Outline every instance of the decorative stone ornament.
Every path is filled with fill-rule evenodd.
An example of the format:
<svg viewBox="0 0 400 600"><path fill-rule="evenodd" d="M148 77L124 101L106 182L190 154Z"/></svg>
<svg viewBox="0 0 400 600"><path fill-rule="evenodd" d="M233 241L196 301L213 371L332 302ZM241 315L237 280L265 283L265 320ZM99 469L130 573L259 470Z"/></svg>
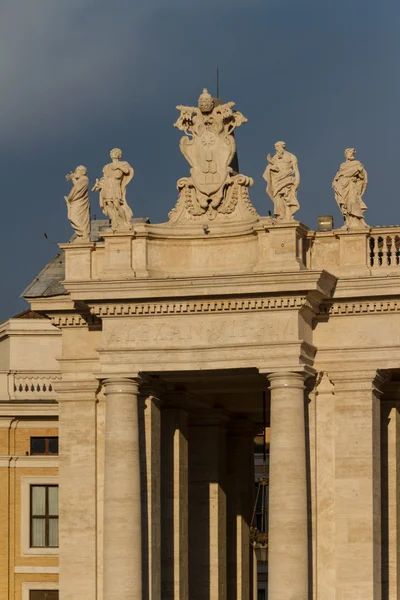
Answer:
<svg viewBox="0 0 400 600"><path fill-rule="evenodd" d="M126 230L131 228L131 219L133 215L132 211L128 205L126 199L126 188L134 176L134 171L127 161L121 161L122 151L116 147L109 153L112 161L103 167L103 177L99 180L97 178L92 191L100 191L100 207L103 212L111 221L111 227L114 231L121 230Z"/></svg>
<svg viewBox="0 0 400 600"><path fill-rule="evenodd" d="M335 194L335 198L344 218L344 228L349 229L360 228L362 229L368 227L364 218L364 212L368 209L362 198L366 190L368 182L368 178L367 173L362 163L355 159L356 150L353 148L347 148L344 153L346 161L342 163L332 183Z"/></svg>
<svg viewBox="0 0 400 600"><path fill-rule="evenodd" d="M63 196L67 204L68 218L76 234L75 242L86 242L90 241L90 207L88 191L89 180L87 176L87 171L86 167L81 165L76 168L75 171L66 175L66 181L73 181L73 186L68 196Z"/></svg>
<svg viewBox="0 0 400 600"><path fill-rule="evenodd" d="M263 177L267 183L266 191L274 204L274 214L276 219L280 221L294 221L294 215L300 207L297 197L297 192L300 182L300 175L296 156L286 150L286 143L282 141L275 142L276 153L272 158L270 154L267 155L268 164L263 175Z"/></svg>
<svg viewBox="0 0 400 600"><path fill-rule="evenodd" d="M190 165L190 176L179 179L177 186L179 193L177 205L169 214L170 223L212 220L217 219L218 221L253 220L257 219L257 214L250 201L247 188L253 186L253 180L249 177L236 173L231 166L236 150L236 144L233 135L234 130L247 121L240 111L233 111L234 102L218 104L205 88L198 101L198 107L184 106L177 106L180 115L174 126L186 134L180 139L180 150Z"/></svg>

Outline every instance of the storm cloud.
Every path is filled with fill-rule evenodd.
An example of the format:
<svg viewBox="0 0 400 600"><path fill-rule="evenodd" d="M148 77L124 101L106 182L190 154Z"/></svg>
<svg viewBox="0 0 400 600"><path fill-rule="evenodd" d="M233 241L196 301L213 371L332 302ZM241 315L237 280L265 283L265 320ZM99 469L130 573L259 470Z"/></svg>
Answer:
<svg viewBox="0 0 400 600"><path fill-rule="evenodd" d="M395 0L259 0L114 0L3 0L0 5L0 139L2 292L0 296L0 318L6 318L24 307L17 295L58 250L56 242L65 242L71 234L63 198L69 187L63 176L78 164L86 164L91 181L98 177L112 147L119 146L136 171L127 196L135 216L149 216L154 223L165 220L176 199L175 181L188 173L188 167L179 151L179 132L173 128L177 104L194 104L205 86L215 93L217 65L220 73L220 95L224 101L233 100L250 121L237 132L240 170L256 180L250 195L258 211L264 215L272 208L262 178L266 156L277 139L285 139L289 150L298 156L301 174L299 219L315 228L318 214L333 214L337 226L342 225L330 184L347 146L354 146L369 175L370 184L364 199L368 205L367 220L370 224L394 224L400 221L397 187L400 90L398 68L400 7ZM101 216L96 193L91 195L92 213Z"/></svg>

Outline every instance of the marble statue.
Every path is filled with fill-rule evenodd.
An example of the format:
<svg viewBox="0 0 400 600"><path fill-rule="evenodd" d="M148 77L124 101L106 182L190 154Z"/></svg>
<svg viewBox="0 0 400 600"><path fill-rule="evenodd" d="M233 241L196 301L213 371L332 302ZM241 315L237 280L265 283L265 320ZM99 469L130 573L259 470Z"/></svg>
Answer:
<svg viewBox="0 0 400 600"><path fill-rule="evenodd" d="M110 218L111 222L111 226L113 230L128 229L131 227L130 223L133 215L132 211L128 205L126 199L126 188L134 176L134 171L127 161L121 161L122 151L116 147L109 153L112 161L103 167L103 177L99 180L97 178L92 191L100 191L100 206L104 214Z"/></svg>
<svg viewBox="0 0 400 600"><path fill-rule="evenodd" d="M362 163L355 159L356 150L353 148L347 148L344 153L346 160L341 165L332 183L335 194L335 198L344 218L344 228L363 228L367 227L364 217L364 212L368 209L362 198L366 190L368 182L367 173Z"/></svg>
<svg viewBox="0 0 400 600"><path fill-rule="evenodd" d="M73 186L68 196L63 196L67 204L68 218L77 236L75 241L90 241L90 207L88 191L89 180L87 176L87 170L85 166L78 166L74 171L66 175L66 179L73 182Z"/></svg>
<svg viewBox="0 0 400 600"><path fill-rule="evenodd" d="M234 130L248 121L241 112L233 110L234 102L219 105L205 88L198 101L198 106L177 106L180 115L174 126L186 134L180 139L180 149L190 166L190 178L181 178L177 185L180 195L177 205L170 214L170 220L174 222L179 219L184 220L195 220L205 216L211 220L219 216L221 220L227 220L239 204L245 203L253 219L255 212L243 188L251 186L254 182L249 178L237 173L231 168L236 151L236 144L233 134ZM243 198L239 198L243 194Z"/></svg>
<svg viewBox="0 0 400 600"><path fill-rule="evenodd" d="M286 142L279 141L275 143L276 154L272 157L269 153L267 157L268 163L263 176L267 184L266 192L274 203L274 214L276 219L280 221L294 221L294 215L300 207L297 197L297 192L300 182L300 175L296 156L286 150Z"/></svg>

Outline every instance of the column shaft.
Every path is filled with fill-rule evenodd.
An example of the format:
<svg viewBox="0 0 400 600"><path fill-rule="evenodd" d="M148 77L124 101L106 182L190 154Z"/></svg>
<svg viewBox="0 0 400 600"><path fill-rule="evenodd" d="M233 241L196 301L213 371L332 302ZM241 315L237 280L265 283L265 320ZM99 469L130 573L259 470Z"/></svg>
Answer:
<svg viewBox="0 0 400 600"><path fill-rule="evenodd" d="M255 486L254 479L254 471L250 467L250 459L254 463L253 439L254 435L249 429L249 423L233 423L234 429L228 432L227 466L228 484L227 519L228 523L227 534L227 600L250 600L251 582L251 551L249 535L249 531L252 512L252 492ZM253 479L249 481L249 471L253 474Z"/></svg>
<svg viewBox="0 0 400 600"><path fill-rule="evenodd" d="M105 379L106 411L104 501L104 600L142 600L142 530L139 439L138 400L139 389L138 381L125 378Z"/></svg>
<svg viewBox="0 0 400 600"><path fill-rule="evenodd" d="M269 557L268 566L269 578L268 587L270 600L306 600L308 596L308 546L306 461L303 375L294 373L273 373L268 376L270 382L271 398L270 474L269 491Z"/></svg>
<svg viewBox="0 0 400 600"><path fill-rule="evenodd" d="M162 598L166 600L188 600L188 594L188 437L188 416L185 410L173 408L165 408L162 412L162 525L161 533L162 539Z"/></svg>
<svg viewBox="0 0 400 600"><path fill-rule="evenodd" d="M148 557L148 592L149 600L161 600L161 594L161 480L161 424L160 401L156 398L151 396L146 399L146 408L144 412L145 430L147 501L147 515L148 533L147 537Z"/></svg>
<svg viewBox="0 0 400 600"><path fill-rule="evenodd" d="M400 401L389 405L387 425L387 524L384 528L387 533L387 594L388 600L397 600L400 596Z"/></svg>
<svg viewBox="0 0 400 600"><path fill-rule="evenodd" d="M190 458L189 462L190 526L189 530L190 550L190 600L225 600L227 592L227 511L226 500L226 435L225 428L217 418L211 425L212 415L210 419L193 423L190 428Z"/></svg>

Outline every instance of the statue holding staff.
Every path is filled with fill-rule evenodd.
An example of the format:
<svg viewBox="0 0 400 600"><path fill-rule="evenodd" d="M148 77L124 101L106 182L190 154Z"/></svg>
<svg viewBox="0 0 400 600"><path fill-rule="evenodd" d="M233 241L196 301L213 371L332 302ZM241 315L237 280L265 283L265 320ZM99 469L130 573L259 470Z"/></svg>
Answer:
<svg viewBox="0 0 400 600"><path fill-rule="evenodd" d="M86 167L81 165L76 168L74 172L70 172L65 179L73 182L73 186L68 196L63 196L67 204L68 218L72 226L76 233L77 237L76 241L86 242L90 240L90 207L88 191L89 180L87 176L87 171Z"/></svg>

